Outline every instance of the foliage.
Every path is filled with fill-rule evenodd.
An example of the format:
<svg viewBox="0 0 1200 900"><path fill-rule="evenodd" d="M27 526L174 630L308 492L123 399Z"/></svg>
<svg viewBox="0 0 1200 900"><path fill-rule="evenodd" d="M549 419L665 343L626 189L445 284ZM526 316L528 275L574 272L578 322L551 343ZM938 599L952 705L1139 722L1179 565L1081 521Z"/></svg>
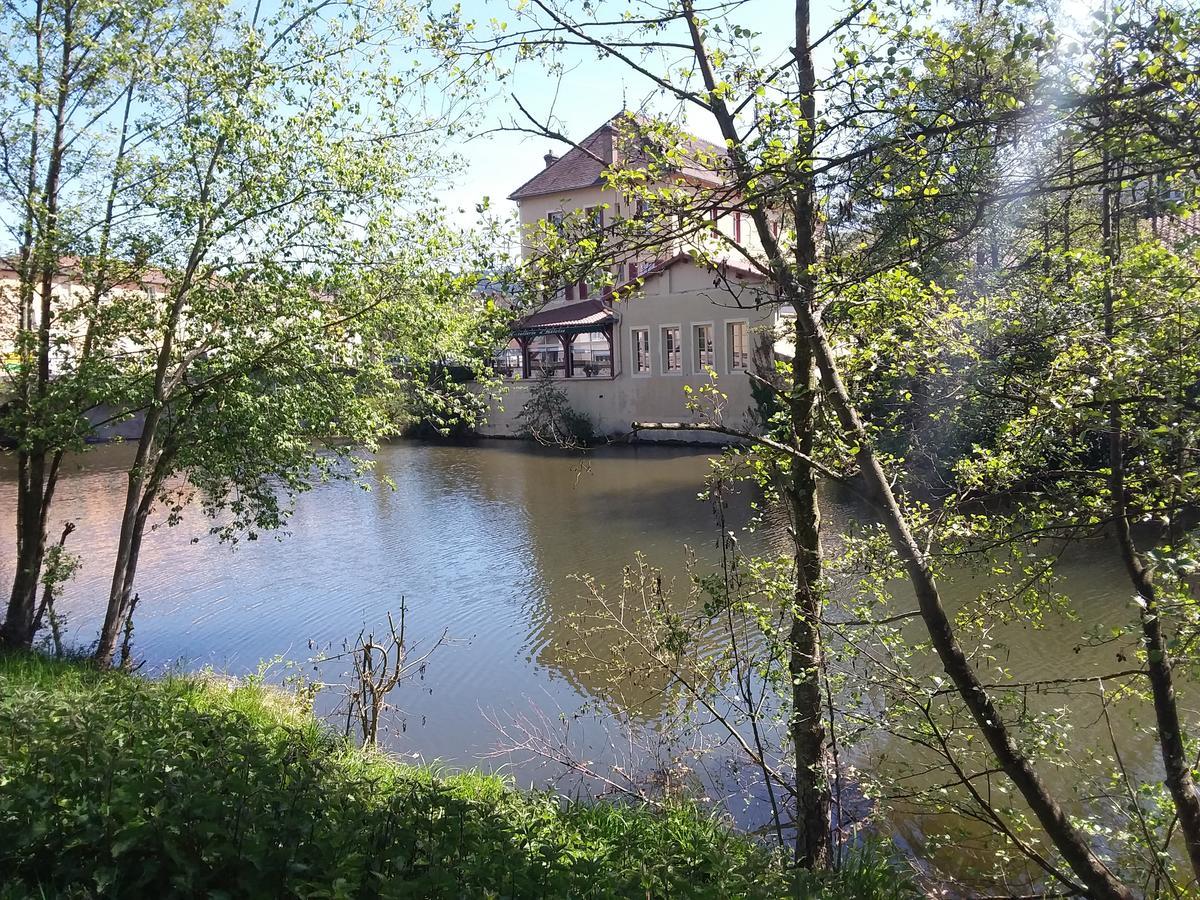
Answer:
<svg viewBox="0 0 1200 900"><path fill-rule="evenodd" d="M441 147L461 101L453 75L444 86L442 110L432 113L422 100L444 64L421 51L438 40L439 26L403 0L371 4L282 2L267 11L241 4L88 1L6 5L2 14L15 39L0 53L0 82L6 84L1 201L18 214L4 222L20 249L17 283L15 402L6 405L0 425L15 438L21 473L20 556L5 637L28 646L31 598L42 563L49 509L63 451L82 449L91 410L105 403L117 418L139 414L141 428L96 658L105 663L130 605L141 538L156 507L175 522L189 493L199 494L220 538L252 537L285 521L295 494L326 478L353 477L369 464L366 452L395 429L398 406L443 432L481 415L492 384L485 364L505 316L474 295L476 272L495 268L487 226L474 239L447 224L433 194L454 164ZM480 379L478 390L447 374L453 369ZM69 279L73 290L48 290Z"/></svg>
<svg viewBox="0 0 1200 900"><path fill-rule="evenodd" d="M1200 149L1186 125L1200 102L1200 19L1189 4L1138 2L1105 6L1078 23L1045 4L853 3L824 33L812 34L813 3L794 3L795 32L787 43L744 27L741 2L722 6L636 4L625 16L591 22L565 2L518 5L519 28L505 28L490 47L564 69L577 43L643 78L668 116L627 115L634 151L604 181L638 215L614 216L610 229L537 235L551 270L603 265L624 249L661 258L683 250L718 273L727 257L761 273L765 287L725 285L739 306L790 305L795 314L794 357L768 374L779 402L763 404L765 434L745 435L754 476L787 504L794 546L793 600L764 604L772 627L757 629L768 644L789 611L790 725L805 720L812 772L822 769L812 685L824 687L839 735L871 733L884 748L896 738L917 749L899 781L862 772L863 786L879 799L934 814L925 849L981 842L960 871L1010 890L1054 890L1116 898L1187 891L1200 876L1200 792L1173 679L1195 666L1195 263L1160 243L1138 248L1147 225L1156 236L1192 211ZM1135 608L1095 624L1078 649L1117 645L1119 669L1070 664L1060 686L1009 670L995 632L1079 616L1076 599L1060 592L1061 557L1072 540L1111 538L1129 576ZM1106 722L1117 697L1154 720L1137 735L1158 744L1168 790L1130 775L1115 735L1080 737L1063 724L1075 704ZM820 546L814 470L863 497L871 510L838 537L836 553ZM649 627L623 622L635 643L666 629L668 649L706 630L693 596L683 623L666 606ZM725 143L719 153L690 139L679 125L696 113L711 118ZM734 642L722 635L699 680L722 688ZM557 137L557 123L522 106L523 124ZM748 241L719 225L733 210L753 223ZM1192 882L1176 868L1175 844L1188 851ZM745 703L736 695L729 714L748 727ZM814 52L821 45L832 60L818 72Z"/></svg>
<svg viewBox="0 0 1200 900"><path fill-rule="evenodd" d="M0 896L275 896L457 897L462 896L695 897L778 896L788 888L773 858L692 809L677 807L658 814L627 806L570 804L550 795L516 793L499 778L470 773L449 776L396 763L379 752L357 750L326 730L292 699L255 681L235 683L212 675L156 681L23 655L0 658L0 723L6 736L0 751L0 862L9 879ZM879 876L856 873L829 896L896 896L851 892Z"/></svg>

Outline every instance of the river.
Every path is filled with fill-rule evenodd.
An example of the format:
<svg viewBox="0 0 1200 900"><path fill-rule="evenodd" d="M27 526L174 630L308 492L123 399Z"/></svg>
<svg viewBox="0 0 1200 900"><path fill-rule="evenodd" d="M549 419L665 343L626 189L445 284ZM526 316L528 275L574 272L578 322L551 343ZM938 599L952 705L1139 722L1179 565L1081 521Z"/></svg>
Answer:
<svg viewBox="0 0 1200 900"><path fill-rule="evenodd" d="M583 458L510 442L491 441L461 446L401 442L381 447L370 489L344 482L323 484L301 497L285 532L230 546L208 536L209 522L193 507L176 527L159 527L147 535L139 569L135 653L149 672L207 667L234 674L256 672L264 661L278 658L301 664L313 655L312 646L335 646L364 627L378 629L403 600L415 653L445 633L449 642L433 654L423 676L400 689L386 742L396 752L457 767L501 769L523 784L546 783L554 768L504 746L493 723L518 716L565 722L598 697L610 701L604 686L562 652L571 637L570 617L583 607L576 573L587 573L612 586L639 552L671 578L684 579L685 544L705 562L715 559L718 530L710 505L697 497L709 468L709 454L694 448L637 446L599 450ZM71 643L92 642L100 624L131 447L117 444L95 448L65 465L50 531L56 537L65 519L77 523L68 545L84 563L61 600ZM1102 545L1068 556L1063 587L1082 616L1077 623L1053 618L1043 630L1017 626L995 637L1013 671L1026 680L1112 671L1125 644L1079 650L1084 632L1096 622L1129 621L1129 592L1117 561ZM8 461L0 485L0 576L11 578L14 506L12 461ZM826 527L831 536L866 513L829 493L824 504ZM1134 743L1127 763L1135 777L1156 778L1157 760L1151 744ZM982 576L962 575L949 590L960 600L980 589ZM923 825L914 818L895 822L906 841L919 843ZM749 515L744 497L730 506L728 527L738 527ZM1096 728L1095 709L1080 710L1080 728ZM1069 784L1070 770L1050 775L1057 784ZM271 670L280 678L287 670L278 662ZM1120 737L1131 729L1118 721Z"/></svg>

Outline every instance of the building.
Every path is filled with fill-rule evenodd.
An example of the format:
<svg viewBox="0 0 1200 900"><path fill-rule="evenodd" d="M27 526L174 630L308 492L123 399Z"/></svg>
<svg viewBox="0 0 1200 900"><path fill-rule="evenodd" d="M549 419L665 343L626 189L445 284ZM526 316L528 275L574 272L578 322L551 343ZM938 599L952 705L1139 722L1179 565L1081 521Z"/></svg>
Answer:
<svg viewBox="0 0 1200 900"><path fill-rule="evenodd" d="M98 276L85 257L63 256L58 259L51 283L53 313L49 362L50 378L55 379L76 369L88 324L95 316L95 312L122 298L153 302L169 293L171 282L166 273L153 267L134 268L126 264L114 264L101 289L96 287ZM20 370L18 342L22 321L20 262L14 255L0 258L0 403L9 403L15 374ZM102 403L81 412L93 428L84 438L88 442L138 439L145 413L123 414L115 407ZM125 357L129 359L152 352L130 335L125 335L104 346L104 353L109 362ZM41 321L41 280L31 287L33 294L32 320L26 327L37 328Z"/></svg>
<svg viewBox="0 0 1200 900"><path fill-rule="evenodd" d="M694 197L704 228L659 242L645 241L648 251L627 246L628 221L646 214L645 204L615 185L605 174L642 166L648 121L624 112L606 122L561 157L547 154L544 167L509 195L518 205L525 260L540 252L536 236L570 221L590 223L603 250L602 278L583 277L559 288L539 309L514 324L511 341L499 358L497 368L508 381L508 391L481 430L494 437L519 434L518 416L536 378L555 378L574 409L590 418L598 434L616 438L629 433L631 421L696 421L704 416L688 409L687 385L695 391L716 376L717 388L729 398L717 415L730 427L744 427L751 421L751 371L770 368L775 351L784 316L765 279L748 261L758 250L754 230L738 199L723 188L723 148L692 138L684 161L667 173L656 163L657 179L677 196ZM698 439L697 432L646 432L641 439Z"/></svg>

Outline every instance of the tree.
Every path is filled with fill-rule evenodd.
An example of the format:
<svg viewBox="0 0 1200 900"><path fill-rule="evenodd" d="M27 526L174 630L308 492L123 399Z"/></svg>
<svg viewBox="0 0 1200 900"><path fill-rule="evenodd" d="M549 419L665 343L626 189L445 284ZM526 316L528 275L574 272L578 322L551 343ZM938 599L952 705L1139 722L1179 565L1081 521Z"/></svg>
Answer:
<svg viewBox="0 0 1200 900"><path fill-rule="evenodd" d="M454 366L485 377L502 312L472 295L477 273L495 267L489 248L448 226L432 198L437 180L451 165L439 147L462 109L451 77L439 111L425 112L425 88L444 74L442 61L421 52L439 33L406 4L285 3L272 10L201 4L116 6L74 2L6 9L26 40L7 59L17 113L4 140L27 154L29 193L22 197L18 399L6 421L20 441L19 568L4 632L10 643L28 646L54 486L62 453L83 447L90 412L103 403L118 417L141 416L141 435L131 466L106 614L95 656L108 665L131 609L141 539L155 507L164 506L174 522L189 494L198 493L219 537L231 539L281 524L294 494L327 477L353 477L368 461L362 452L393 430L398 397L441 422L480 413L480 393L446 374Z"/></svg>
<svg viewBox="0 0 1200 900"><path fill-rule="evenodd" d="M110 361L97 359L100 336L92 317L102 297L116 285L138 280L145 265L138 238L137 209L146 197L147 185L131 174L142 147L176 123L137 119L135 112L164 86L161 61L181 44L188 27L175 10L160 2L119 4L89 0L39 0L31 4L8 4L1 14L5 32L12 36L0 59L4 101L0 138L5 230L17 249L11 264L17 276L5 309L14 362L11 397L2 424L16 444L18 479L16 571L0 640L11 646L30 646L36 595L45 549L48 518L63 452L80 449L88 429L84 414L102 400L114 374ZM60 286L68 278L80 293L74 297Z"/></svg>
<svg viewBox="0 0 1200 900"><path fill-rule="evenodd" d="M940 520L896 478L903 470L878 449L880 423L863 415L865 396L846 376L842 347L870 339L855 329L854 289L890 272L935 263L940 248L974 238L981 221L997 222L1018 201L1117 182L1115 173L1066 166L1049 176L1022 164L1034 128L1118 128L1102 122L1112 86L1085 78L1089 53L1062 53L1050 22L995 12L944 28L923 21L920 6L869 4L853 7L826 36L810 37L812 7L802 0L794 5L796 38L789 57L771 65L757 58L749 32L735 22L736 8L699 9L688 3L646 6L622 18L588 22L562 5L536 1L522 8L523 27L488 47L517 45L519 54L540 54L579 44L637 72L673 101L715 121L727 149L708 164L723 175L721 191L751 218L760 251L744 250L745 262L769 279L773 302L787 302L796 310L795 357L780 399L787 412L784 437L740 434L802 473L857 474L859 488L879 514L898 565L912 585L932 650L998 767L1011 781L1066 863L1065 869L1012 838L1052 879L1099 897L1132 896L1085 832L1050 792L1000 704L972 666L936 579ZM818 628L821 607L804 596L808 560L821 550L803 537L817 513L807 479L793 480L789 507L801 515L796 556L795 667L793 723L807 722L805 684L816 670L805 630ZM1157 58L1159 70L1118 99L1136 99L1159 128L1177 118L1180 87L1194 83L1186 62ZM715 196L679 187L659 194L673 216L660 219L676 239L705 234L704 214ZM665 172L694 151L671 128L657 127L651 142ZM814 49L829 40L835 41L829 76L815 79ZM796 729L798 797L813 747ZM974 262L999 266L1004 260L997 231ZM819 397L818 420L828 428L825 444L806 444L814 432L810 399ZM812 865L822 858L800 827L799 858ZM1017 173L1006 181L967 181L972 174L998 172ZM530 116L525 127L551 136L559 130ZM799 820L816 822L818 803L798 812ZM777 237L774 211L786 211L785 226ZM925 292L915 292L903 299L906 313ZM998 829L1013 834L1001 817L992 819ZM712 422L709 429L737 433Z"/></svg>

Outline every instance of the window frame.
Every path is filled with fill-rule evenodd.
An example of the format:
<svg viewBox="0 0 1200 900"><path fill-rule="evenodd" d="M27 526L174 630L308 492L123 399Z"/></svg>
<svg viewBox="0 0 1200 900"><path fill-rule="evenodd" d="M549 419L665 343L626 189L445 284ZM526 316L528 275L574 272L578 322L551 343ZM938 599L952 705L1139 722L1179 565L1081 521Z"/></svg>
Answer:
<svg viewBox="0 0 1200 900"><path fill-rule="evenodd" d="M704 375L705 366L701 364L700 359L701 347L698 338L698 329L707 328L710 359L706 367L719 371L717 367L716 339L715 334L715 322L709 321L691 322L691 340L693 352L691 358L693 374L699 376Z"/></svg>
<svg viewBox="0 0 1200 900"><path fill-rule="evenodd" d="M637 378L644 378L654 376L653 364L654 358L652 343L650 339L651 330L650 326L630 328L631 354L631 376ZM647 368L643 371L639 367L639 349L637 338L638 334L644 334L646 340L645 351Z"/></svg>
<svg viewBox="0 0 1200 900"><path fill-rule="evenodd" d="M684 357L682 336L683 332L681 323L672 323L659 325L660 345L661 349L660 358L661 363L660 370L662 375L675 377L684 375L683 361ZM667 368L669 355L666 349L666 335L669 330L674 330L678 344L679 363L678 368L672 369Z"/></svg>
<svg viewBox="0 0 1200 900"><path fill-rule="evenodd" d="M726 374L732 374L740 372L746 372L750 370L752 358L751 345L751 332L749 320L746 318L724 319L725 365ZM745 346L743 351L746 358L745 366L733 366L733 347L731 339L731 328L734 324L743 326Z"/></svg>

